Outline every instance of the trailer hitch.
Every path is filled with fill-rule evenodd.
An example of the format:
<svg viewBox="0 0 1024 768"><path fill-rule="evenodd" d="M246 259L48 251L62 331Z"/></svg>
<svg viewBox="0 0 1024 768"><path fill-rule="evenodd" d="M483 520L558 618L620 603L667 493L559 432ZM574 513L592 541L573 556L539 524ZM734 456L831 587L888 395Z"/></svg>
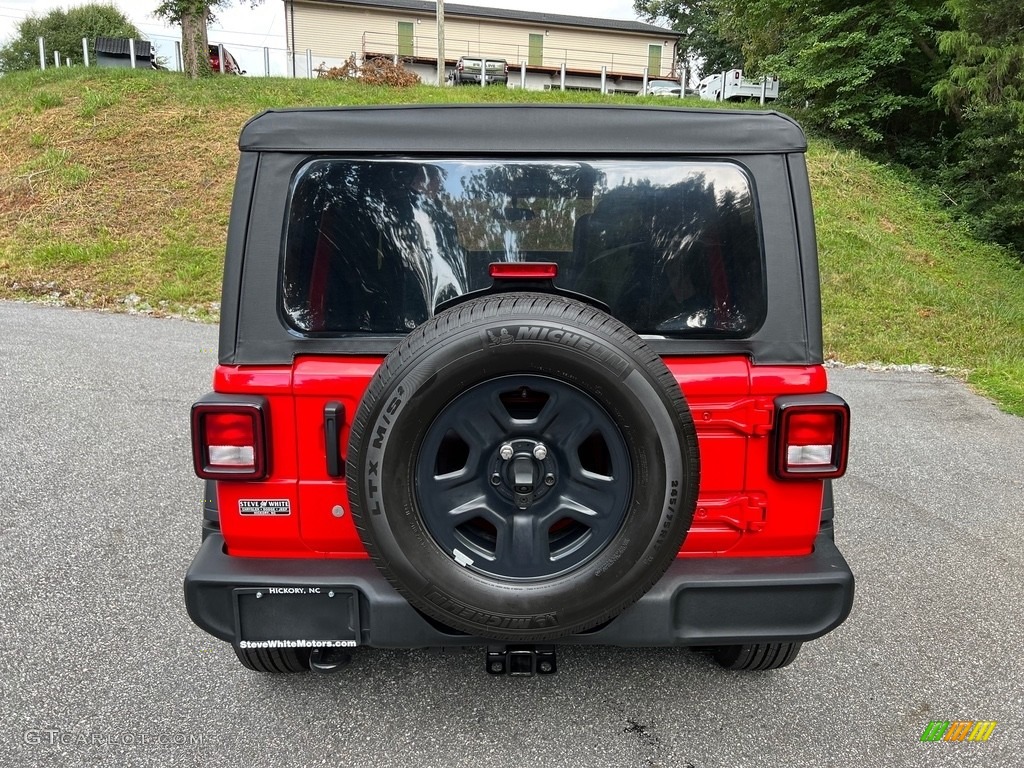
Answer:
<svg viewBox="0 0 1024 768"><path fill-rule="evenodd" d="M486 669L489 674L495 675L526 676L554 674L557 670L557 665L555 647L550 645L509 645L505 646L493 645L487 647L486 658Z"/></svg>

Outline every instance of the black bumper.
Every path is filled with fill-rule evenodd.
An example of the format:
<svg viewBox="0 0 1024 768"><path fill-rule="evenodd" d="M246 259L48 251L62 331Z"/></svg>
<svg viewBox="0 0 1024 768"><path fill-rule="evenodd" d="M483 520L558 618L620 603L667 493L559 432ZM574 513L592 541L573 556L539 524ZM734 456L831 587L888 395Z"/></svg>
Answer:
<svg viewBox="0 0 1024 768"><path fill-rule="evenodd" d="M456 85L480 85L480 74L466 74L456 75ZM489 86L493 85L498 86L507 86L508 82L506 77L502 76L488 75L485 82Z"/></svg>
<svg viewBox="0 0 1024 768"><path fill-rule="evenodd" d="M635 647L720 645L772 641L802 641L817 638L843 623L852 608L855 578L831 538L831 526L818 535L814 552L810 556L787 558L713 558L676 560L661 579L640 600L606 625L585 633L559 638L555 643ZM402 648L484 645L494 642L446 628L417 611L391 586L369 560L241 559L225 555L222 535L213 532L206 537L185 578L185 597L189 615L200 628L223 640L238 643L240 604L252 605L254 590L273 598L274 609L269 614L287 635L289 626L310 626L306 613L314 604L294 593L318 593L316 611L323 612L322 595L346 597L329 605L343 614L329 619L328 624L351 634L357 645ZM262 626L261 637L274 637L275 629Z"/></svg>

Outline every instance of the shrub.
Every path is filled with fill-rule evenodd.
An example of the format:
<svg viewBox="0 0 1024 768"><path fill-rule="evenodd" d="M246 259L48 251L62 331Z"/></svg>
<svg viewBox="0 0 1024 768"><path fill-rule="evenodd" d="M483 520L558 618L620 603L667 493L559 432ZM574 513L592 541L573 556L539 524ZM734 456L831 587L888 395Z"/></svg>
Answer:
<svg viewBox="0 0 1024 768"><path fill-rule="evenodd" d="M340 67L325 68L324 63L316 70L320 78L339 80L358 79L368 85L398 87L407 87L419 84L421 80L416 74L405 68L404 63L400 61L396 64L394 60L381 57L367 60L360 66L353 55Z"/></svg>

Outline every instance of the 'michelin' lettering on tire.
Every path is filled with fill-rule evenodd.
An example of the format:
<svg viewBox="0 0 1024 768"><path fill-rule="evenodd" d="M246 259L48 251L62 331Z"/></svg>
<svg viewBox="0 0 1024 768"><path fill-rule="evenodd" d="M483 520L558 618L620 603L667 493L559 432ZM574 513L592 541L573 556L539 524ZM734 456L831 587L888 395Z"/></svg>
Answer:
<svg viewBox="0 0 1024 768"><path fill-rule="evenodd" d="M621 376L630 369L629 362L610 349L599 347L595 349L593 341L585 336L560 328L550 328L526 325L528 326L505 326L487 329L487 337L491 347L520 342L546 342L563 345L584 352L593 351L595 358L602 360L610 370Z"/></svg>

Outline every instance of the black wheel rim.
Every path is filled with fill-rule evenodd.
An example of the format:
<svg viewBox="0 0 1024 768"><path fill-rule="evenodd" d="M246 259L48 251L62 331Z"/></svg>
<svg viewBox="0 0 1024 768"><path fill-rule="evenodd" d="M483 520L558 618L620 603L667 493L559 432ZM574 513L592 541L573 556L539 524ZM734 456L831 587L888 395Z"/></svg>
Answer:
<svg viewBox="0 0 1024 768"><path fill-rule="evenodd" d="M435 417L422 442L415 463L415 498L424 524L438 545L459 565L502 580L544 580L576 569L605 549L621 528L632 493L632 470L626 441L608 413L589 393L559 380L535 375L516 375L492 379L476 385L454 399Z"/></svg>

